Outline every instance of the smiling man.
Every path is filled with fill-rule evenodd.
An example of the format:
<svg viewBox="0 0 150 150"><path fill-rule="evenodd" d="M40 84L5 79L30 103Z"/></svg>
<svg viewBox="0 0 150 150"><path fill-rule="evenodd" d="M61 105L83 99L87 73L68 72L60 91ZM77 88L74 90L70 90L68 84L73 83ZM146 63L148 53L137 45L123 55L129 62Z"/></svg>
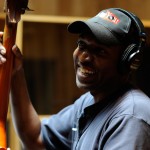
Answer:
<svg viewBox="0 0 150 150"><path fill-rule="evenodd" d="M95 94L104 94L104 97L109 94L109 92L112 92L119 86L123 84L123 77L118 70L118 65L122 51L123 47L120 45L106 45L102 44L90 33L83 33L79 36L78 45L78 46L74 52L73 56L76 73L76 82L78 87L81 88L88 90L93 93L95 90ZM106 95L105 94L106 91Z"/></svg>
<svg viewBox="0 0 150 150"><path fill-rule="evenodd" d="M146 41L146 34L142 22L133 14L122 9L116 8L111 8L109 9L103 10L95 16L86 21L75 21L68 26L68 31L74 34L78 34L77 47L73 54L74 65L76 77L76 83L78 87L84 89L86 92L72 104L47 119L45 119L41 122L34 108L33 107L28 94L22 63L22 56L19 50L15 45L12 49L15 57L14 71L13 69L11 88L12 97L11 104L11 111L15 128L21 140L23 148L29 150L41 150L45 149L50 150L150 150L150 100L148 96L143 93L140 89L134 87L130 82L130 75L133 71L137 70L140 65L142 59L142 55ZM0 49L0 62L2 66L7 61L5 57L6 49L1 44Z"/></svg>

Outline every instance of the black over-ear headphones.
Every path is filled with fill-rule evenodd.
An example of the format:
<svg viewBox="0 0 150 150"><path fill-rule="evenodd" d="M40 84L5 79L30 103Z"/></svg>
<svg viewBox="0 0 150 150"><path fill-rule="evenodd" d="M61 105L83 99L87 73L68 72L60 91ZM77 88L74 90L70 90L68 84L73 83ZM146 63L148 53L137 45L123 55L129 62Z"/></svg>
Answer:
<svg viewBox="0 0 150 150"><path fill-rule="evenodd" d="M124 51L121 59L121 63L120 67L122 71L123 70L125 69L127 71L132 70L137 70L139 67L141 63L141 58L143 57L141 57L143 53L142 52L146 42L146 35L144 26L140 19L135 15L132 13L120 8L114 8L119 11L120 11L129 17L131 20L135 25L137 29L139 38L139 42L137 43L132 43L128 46L127 47Z"/></svg>

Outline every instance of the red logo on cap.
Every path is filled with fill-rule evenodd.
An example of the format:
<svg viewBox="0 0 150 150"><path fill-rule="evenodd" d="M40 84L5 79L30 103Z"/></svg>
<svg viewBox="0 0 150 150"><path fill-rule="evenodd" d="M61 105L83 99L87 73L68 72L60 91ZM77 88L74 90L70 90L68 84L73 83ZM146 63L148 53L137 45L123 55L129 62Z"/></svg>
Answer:
<svg viewBox="0 0 150 150"><path fill-rule="evenodd" d="M98 14L97 16L101 18L111 22L115 24L118 24L120 21L115 14L114 14L107 10L105 13L104 11Z"/></svg>

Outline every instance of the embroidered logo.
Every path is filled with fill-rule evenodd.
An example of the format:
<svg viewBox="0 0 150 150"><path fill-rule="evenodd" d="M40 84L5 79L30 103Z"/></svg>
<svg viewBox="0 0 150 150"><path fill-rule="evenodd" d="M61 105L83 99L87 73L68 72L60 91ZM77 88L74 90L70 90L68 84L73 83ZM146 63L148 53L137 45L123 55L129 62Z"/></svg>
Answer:
<svg viewBox="0 0 150 150"><path fill-rule="evenodd" d="M107 10L107 11L104 12L104 11L98 14L97 16L101 18L111 22L115 24L118 24L120 21L118 17L114 14L111 12Z"/></svg>

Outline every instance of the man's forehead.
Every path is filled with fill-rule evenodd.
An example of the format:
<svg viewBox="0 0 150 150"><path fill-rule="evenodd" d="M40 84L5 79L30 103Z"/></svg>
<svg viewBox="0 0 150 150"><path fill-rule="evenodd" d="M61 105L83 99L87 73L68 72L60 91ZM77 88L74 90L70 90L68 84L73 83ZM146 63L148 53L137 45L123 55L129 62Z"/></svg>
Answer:
<svg viewBox="0 0 150 150"><path fill-rule="evenodd" d="M79 39L87 39L89 41L93 41L97 43L97 44L101 44L91 32L86 32L79 34Z"/></svg>
<svg viewBox="0 0 150 150"><path fill-rule="evenodd" d="M79 40L85 40L86 39L88 41L94 42L96 44L100 46L110 47L114 47L112 48L116 47L120 47L124 49L125 46L122 44L110 44L108 41L108 44L105 44L103 43L99 40L90 32L86 32L79 34Z"/></svg>

